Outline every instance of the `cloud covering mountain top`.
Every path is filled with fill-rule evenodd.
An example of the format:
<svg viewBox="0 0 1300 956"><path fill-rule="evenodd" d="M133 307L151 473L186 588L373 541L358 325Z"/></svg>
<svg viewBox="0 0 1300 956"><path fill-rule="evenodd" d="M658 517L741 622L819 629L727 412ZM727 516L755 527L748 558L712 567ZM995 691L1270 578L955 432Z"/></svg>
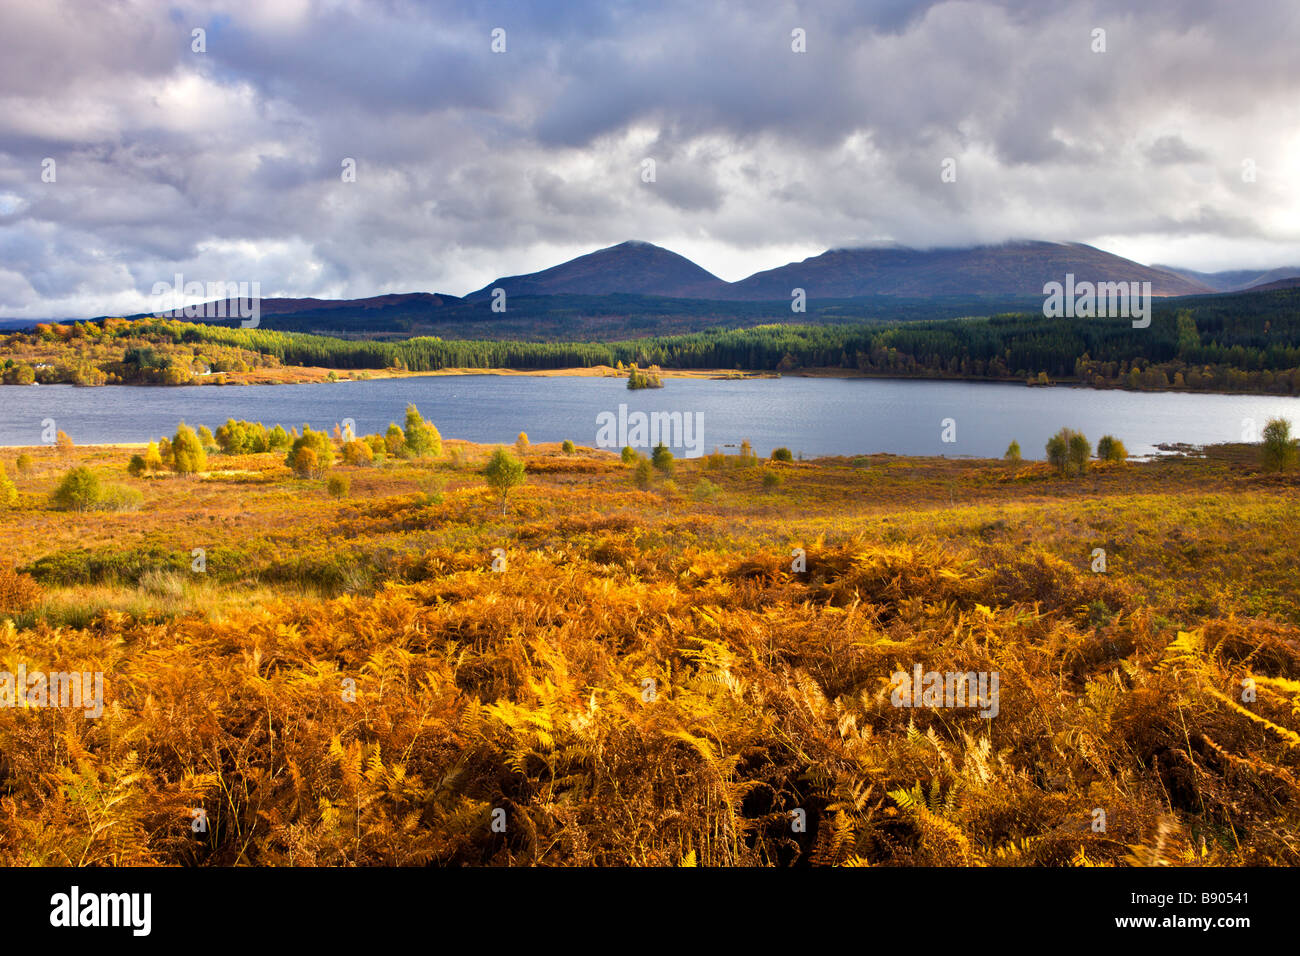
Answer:
<svg viewBox="0 0 1300 956"><path fill-rule="evenodd" d="M258 280L265 296L359 297L420 288L464 294L508 269L533 271L633 235L676 250L727 281L836 248L891 241L920 248L1043 236L1085 241L1144 262L1172 262L1206 272L1300 262L1300 60L1295 55L1300 9L1284 0L1121 3L919 2L795 4L694 0L652 5L586 3L501 5L330 0L91 4L18 0L0 6L0 316L89 315L143 311L158 280ZM802 29L806 53L791 49Z"/></svg>

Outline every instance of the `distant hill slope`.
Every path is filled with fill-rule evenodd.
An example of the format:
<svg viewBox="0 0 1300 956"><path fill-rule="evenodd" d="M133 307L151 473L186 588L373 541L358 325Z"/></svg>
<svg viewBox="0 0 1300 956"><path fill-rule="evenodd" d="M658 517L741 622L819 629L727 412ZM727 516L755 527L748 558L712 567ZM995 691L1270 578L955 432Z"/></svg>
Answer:
<svg viewBox="0 0 1300 956"><path fill-rule="evenodd" d="M1170 266L1157 265L1152 267L1175 273L1208 286L1216 291L1232 292L1261 287L1285 279L1300 277L1300 267L1282 267L1264 271L1257 269L1235 270L1207 273Z"/></svg>
<svg viewBox="0 0 1300 956"><path fill-rule="evenodd" d="M1300 289L1300 276L1293 276L1281 279L1261 284L1253 283L1243 292L1270 292L1284 290Z"/></svg>
<svg viewBox="0 0 1300 956"><path fill-rule="evenodd" d="M1254 290L1276 287L1278 283L1300 278L1300 267L1282 267L1267 271L1246 285L1243 289Z"/></svg>
<svg viewBox="0 0 1300 956"><path fill-rule="evenodd" d="M435 308L462 301L459 297L446 294L426 293L393 293L357 299L281 298L260 298L260 315L287 315L334 310L375 310L396 307L423 309ZM233 315L238 302L227 299L225 305L226 315ZM170 313L158 313L179 318L184 318L181 309Z"/></svg>
<svg viewBox="0 0 1300 956"><path fill-rule="evenodd" d="M1151 281L1153 294L1160 296L1208 293L1214 288L1167 270L1152 268L1083 244L1032 241L966 248L923 250L900 248L836 249L806 260L758 273L729 286L724 294L729 298L746 299L789 298L793 288L805 288L808 298L847 297L876 294L913 296L924 295L1041 295L1045 282L1062 281L1069 272L1079 281Z"/></svg>
<svg viewBox="0 0 1300 956"><path fill-rule="evenodd" d="M260 328L355 338L379 339L431 335L452 339L543 341L617 340L644 336L695 332L713 328L744 328L773 323L849 324L857 322L908 322L1041 309L1042 297L923 297L872 296L845 300L817 300L809 303L806 313L792 314L789 299L772 302L698 299L620 294L599 296L573 295L511 295L506 313L491 312L489 298L472 301L464 299L435 307L417 302L365 309L334 308L262 315ZM186 320L227 325L239 325L239 319L195 319Z"/></svg>
<svg viewBox="0 0 1300 956"><path fill-rule="evenodd" d="M489 298L494 288L503 288L508 296L571 294L587 295L634 294L679 297L713 298L710 294L726 287L726 283L685 257L653 244L639 241L628 241L581 256L537 273L499 278L465 298L473 301Z"/></svg>

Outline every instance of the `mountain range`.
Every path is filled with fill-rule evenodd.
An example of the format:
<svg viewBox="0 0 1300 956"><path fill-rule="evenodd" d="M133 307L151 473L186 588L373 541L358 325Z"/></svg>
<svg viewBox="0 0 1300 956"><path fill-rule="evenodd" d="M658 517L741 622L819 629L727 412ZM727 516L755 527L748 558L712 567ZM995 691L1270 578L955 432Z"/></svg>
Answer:
<svg viewBox="0 0 1300 956"><path fill-rule="evenodd" d="M793 290L803 288L809 307L802 321L829 322L892 317L931 318L1031 309L1048 281L1063 281L1068 272L1079 282L1149 282L1156 297L1209 295L1294 287L1300 267L1206 273L1164 265L1147 266L1082 243L1027 240L969 247L916 249L894 244L834 249L729 283L671 250L643 241L626 241L530 274L504 276L463 297L424 292L386 294L359 299L262 298L261 315L275 319L265 327L366 336L433 334L462 337L533 338L652 334L722 325L733 327L788 318ZM493 312L489 307L496 289L505 290L508 312Z"/></svg>
<svg viewBox="0 0 1300 956"><path fill-rule="evenodd" d="M849 298L871 295L925 296L942 295L1041 295L1043 284L1073 272L1077 281L1151 281L1154 296L1181 295L1222 291L1221 287L1167 267L1149 267L1084 244L1037 241L1022 241L983 246L921 250L900 246L834 249L802 261L759 272L736 282L725 282L679 254L646 242L628 241L574 259L541 272L500 278L465 297L472 302L487 298L499 287L509 296L566 294L591 295L622 293L704 299L758 301L789 300L795 287L804 289L808 298Z"/></svg>

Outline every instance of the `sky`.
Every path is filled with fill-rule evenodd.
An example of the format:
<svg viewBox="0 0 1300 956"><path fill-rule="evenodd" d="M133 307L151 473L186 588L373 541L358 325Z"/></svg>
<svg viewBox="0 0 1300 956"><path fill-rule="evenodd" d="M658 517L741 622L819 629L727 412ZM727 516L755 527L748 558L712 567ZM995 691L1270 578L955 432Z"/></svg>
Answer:
<svg viewBox="0 0 1300 956"><path fill-rule="evenodd" d="M728 281L838 247L893 241L920 248L1031 239L1083 241L1140 261L1212 270L1300 265L1300 3L1290 0L911 2L884 0L623 2L606 0L513 4L339 0L217 0L213 2L6 0L0 6L0 316L35 318L124 314L157 309L156 283L257 281L263 296L355 297L411 290L465 294L500 276L527 273L629 238L666 245Z"/></svg>

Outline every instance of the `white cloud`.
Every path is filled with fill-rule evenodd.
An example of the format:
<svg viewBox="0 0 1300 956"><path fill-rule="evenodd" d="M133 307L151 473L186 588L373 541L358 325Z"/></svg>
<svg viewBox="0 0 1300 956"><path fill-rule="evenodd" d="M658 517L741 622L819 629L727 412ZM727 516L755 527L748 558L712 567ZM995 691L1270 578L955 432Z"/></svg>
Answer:
<svg viewBox="0 0 1300 956"><path fill-rule="evenodd" d="M482 11L478 5L240 0L94 5L17 0L0 8L0 314L88 316L142 308L152 284L183 270L198 277L259 279L266 294L345 296L424 290L464 294L501 275L531 271L630 237L658 242L730 280L840 245L891 239L918 246L1038 238L1088 241L1124 255L1209 270L1300 263L1300 58L1294 57L1295 12L1288 0L1257 0L1232 6L1156 0L1135 8L1118 0L1054 6L1028 2L862 3L838 0L811 8L776 2L678 0L650 9L584 2ZM507 28L508 53L490 53L489 31ZM789 51L792 26L808 30L808 53ZM190 52L190 29L207 29L208 53ZM1107 53L1088 49L1093 26L1107 28ZM357 183L339 179L344 157L357 159ZM45 156L58 161L56 184L39 178ZM956 160L957 183L940 182L940 162ZM655 158L657 182L641 182L640 161ZM1254 183L1241 179L1246 158L1258 172Z"/></svg>

